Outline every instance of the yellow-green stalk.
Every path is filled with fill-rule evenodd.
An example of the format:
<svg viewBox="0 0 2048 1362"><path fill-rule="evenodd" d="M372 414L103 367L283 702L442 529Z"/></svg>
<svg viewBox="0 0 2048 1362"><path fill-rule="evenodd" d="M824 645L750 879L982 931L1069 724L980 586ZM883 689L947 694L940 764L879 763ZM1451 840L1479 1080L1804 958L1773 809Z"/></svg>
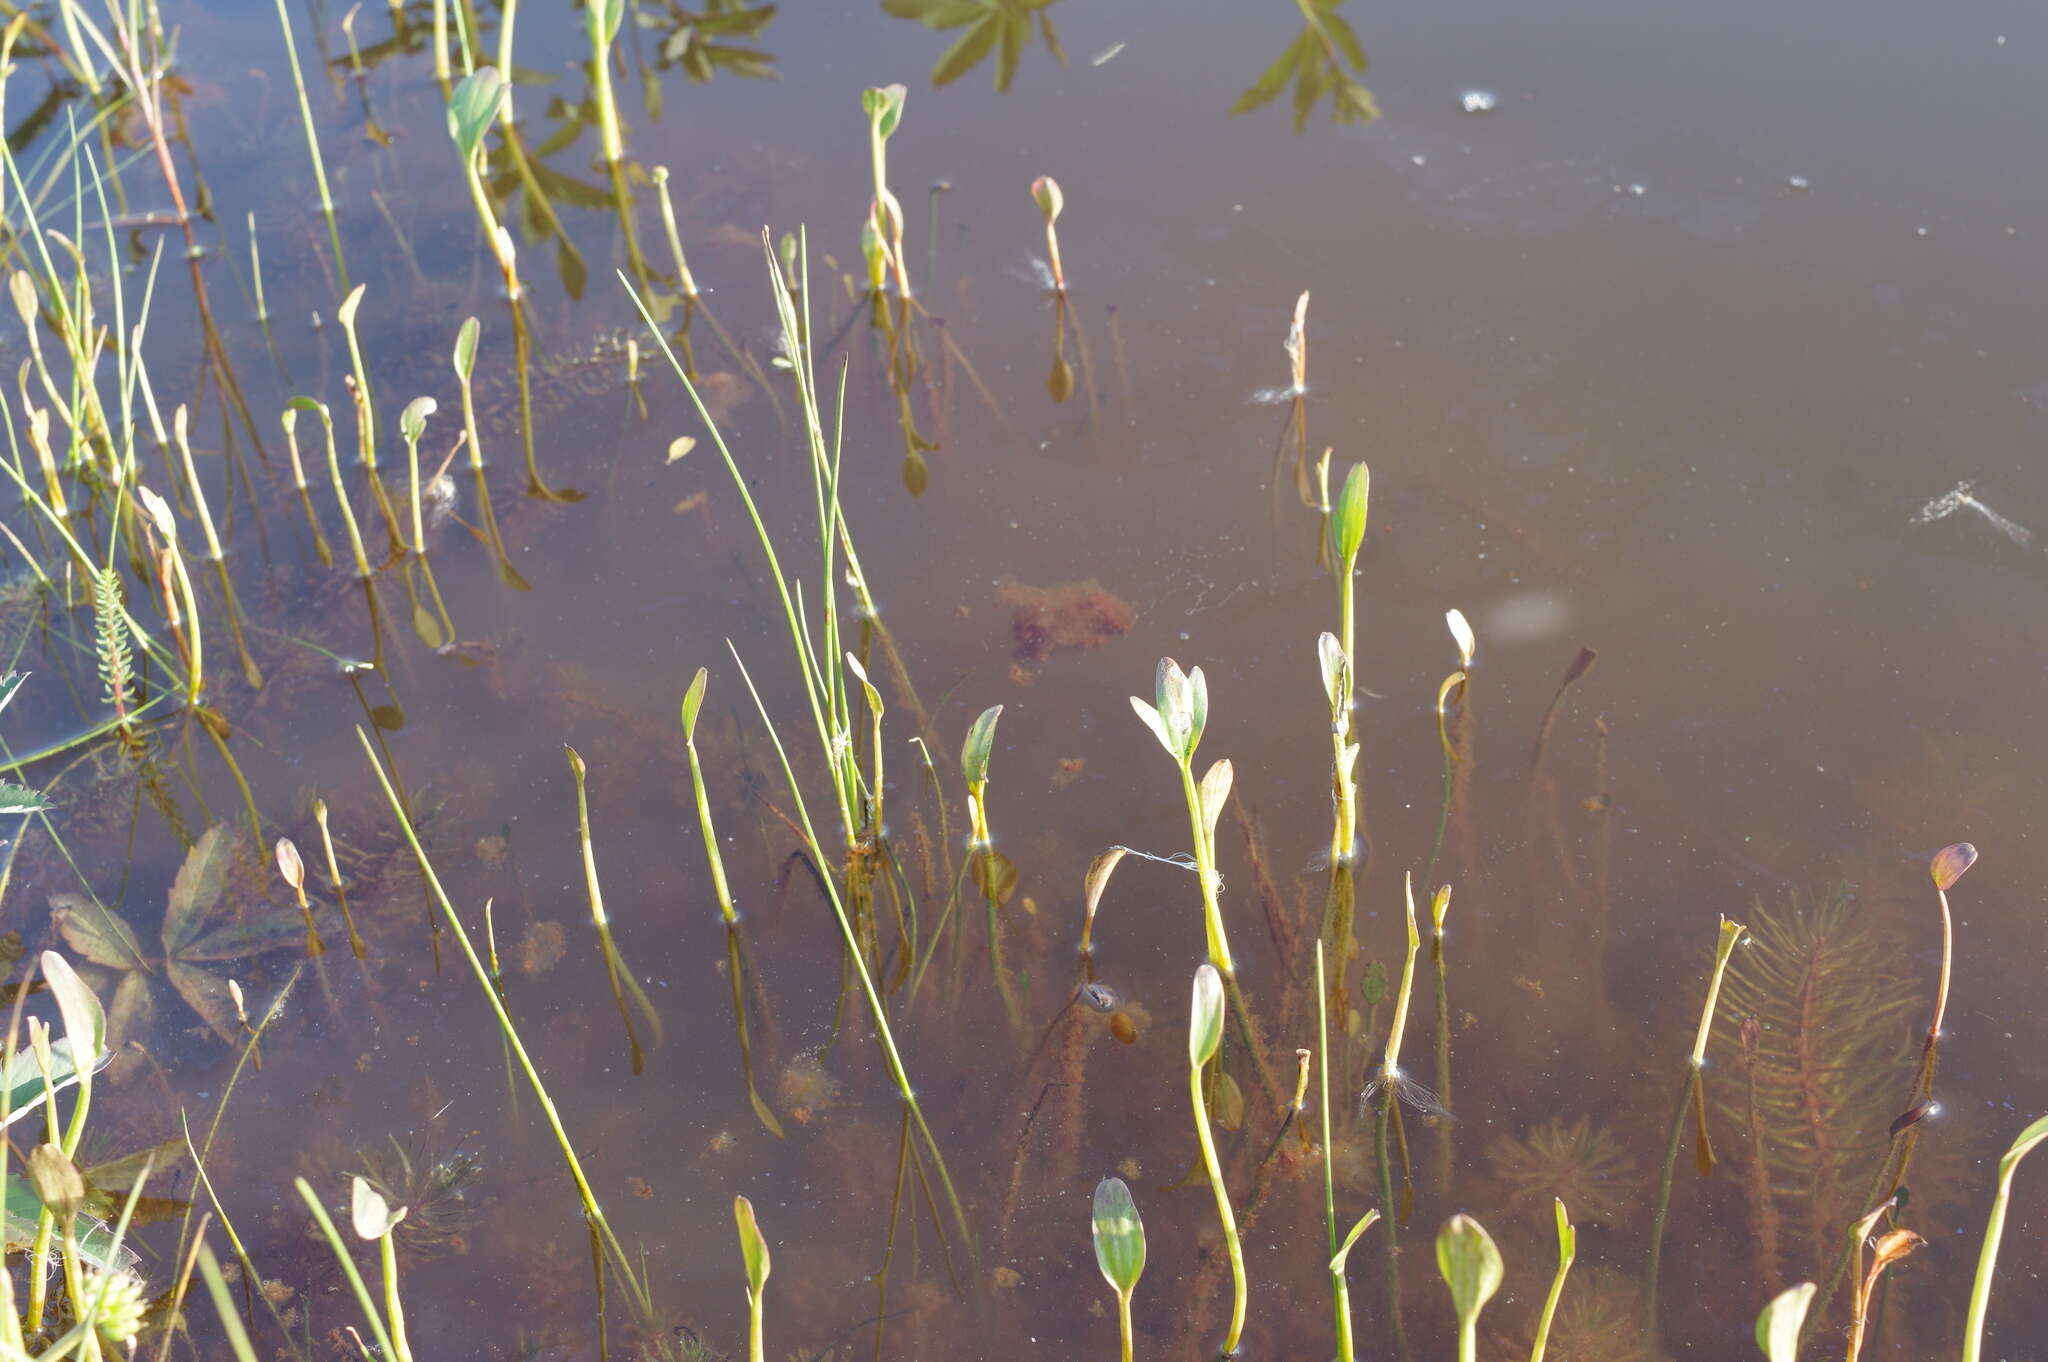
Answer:
<svg viewBox="0 0 2048 1362"><path fill-rule="evenodd" d="M483 455L476 416L472 383L480 326L478 319L472 316L465 320L459 330L452 356L452 363L460 385L465 438L469 453L470 466L474 471L483 469Z"/></svg>
<svg viewBox="0 0 2048 1362"><path fill-rule="evenodd" d="M1216 1205L1232 1273L1234 1295L1230 1326L1220 1351L1225 1358L1235 1355L1243 1332L1248 1302L1248 1286L1238 1231L1211 1130L1203 1083L1204 1070L1221 1045L1226 1004L1223 975L1207 962L1195 971L1188 1036L1189 1088L1199 1145Z"/></svg>
<svg viewBox="0 0 2048 1362"><path fill-rule="evenodd" d="M764 1334L765 1286L771 1271L771 1259L768 1246L759 1228L751 1202L743 1195L734 1200L734 1211L746 1275L749 1310L749 1362L765 1362Z"/></svg>
<svg viewBox="0 0 2048 1362"><path fill-rule="evenodd" d="M347 898L345 884L339 869L329 823L328 807L323 799L315 798L312 811L321 836L328 873L349 935L352 952L359 961L365 958L366 946L355 925Z"/></svg>
<svg viewBox="0 0 2048 1362"><path fill-rule="evenodd" d="M1328 1266L1332 1290L1337 1362L1354 1362L1355 1354L1347 1274L1348 1255L1355 1243L1379 1218L1379 1210L1370 1210L1356 1222L1340 1243L1338 1238L1335 1202L1329 1071L1328 990L1323 942L1316 942L1319 1049L1325 1058L1320 1070L1321 1148L1329 1255Z"/></svg>
<svg viewBox="0 0 2048 1362"><path fill-rule="evenodd" d="M407 447L410 484L412 547L414 553L422 556L427 552L423 524L422 499L418 445L424 433L426 419L437 410L438 404L430 395L416 398L403 409L400 416L400 430Z"/></svg>
<svg viewBox="0 0 2048 1362"><path fill-rule="evenodd" d="M407 1214L408 1207L391 1208L385 1198L362 1176L352 1179L351 1221L356 1234L367 1241L375 1241L379 1246L382 1283L391 1344L391 1355L399 1362L412 1362L399 1289L399 1278L393 1231Z"/></svg>
<svg viewBox="0 0 2048 1362"><path fill-rule="evenodd" d="M345 524L359 576L366 580L373 575L347 492L338 455L331 413L325 403L313 398L301 396L290 399L289 407L313 412L321 422L331 480Z"/></svg>
<svg viewBox="0 0 2048 1362"><path fill-rule="evenodd" d="M1544 1362L1548 1340L1565 1283L1576 1256L1576 1230L1569 1218L1566 1206L1561 1199L1553 1198L1558 1242L1558 1266L1540 1316L1530 1356L1530 1362Z"/></svg>
<svg viewBox="0 0 2048 1362"><path fill-rule="evenodd" d="M323 566L332 566L332 553L319 526L311 499L309 485L304 472L300 448L296 436L298 409L288 406L281 414L281 424L286 437L295 491L299 493L317 554Z"/></svg>

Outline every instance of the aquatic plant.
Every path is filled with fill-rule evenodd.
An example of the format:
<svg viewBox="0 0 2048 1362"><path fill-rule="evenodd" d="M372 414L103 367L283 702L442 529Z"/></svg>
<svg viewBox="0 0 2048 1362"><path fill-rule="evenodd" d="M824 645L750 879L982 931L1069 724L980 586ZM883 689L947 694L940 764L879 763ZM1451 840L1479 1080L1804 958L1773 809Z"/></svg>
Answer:
<svg viewBox="0 0 2048 1362"><path fill-rule="evenodd" d="M751 1202L743 1195L734 1199L734 1211L746 1275L749 1310L749 1362L764 1362L764 1289L771 1270L771 1259L767 1243L759 1228Z"/></svg>
<svg viewBox="0 0 2048 1362"><path fill-rule="evenodd" d="M1563 1199L1555 1199L1554 1203L1558 1245L1558 1266L1537 1325L1536 1335L1530 1353L1530 1362L1543 1362L1548 1342L1565 1284L1576 1256L1577 1235Z"/></svg>
<svg viewBox="0 0 2048 1362"><path fill-rule="evenodd" d="M516 251L510 234L497 220L482 179L483 139L498 116L507 86L496 67L484 66L465 78L456 88L448 103L447 129L461 159L472 202L503 277L508 297L516 302L523 294L516 266Z"/></svg>
<svg viewBox="0 0 2048 1362"><path fill-rule="evenodd" d="M385 1308L391 1342L391 1355L401 1362L411 1362L411 1352L405 1326L399 1287L399 1274L393 1232L406 1216L408 1208L402 1205L394 1209L363 1177L352 1178L351 1223L358 1237L378 1243Z"/></svg>
<svg viewBox="0 0 2048 1362"><path fill-rule="evenodd" d="M1451 1217L1436 1239L1436 1256L1439 1270L1449 1288L1458 1324L1458 1362L1475 1362L1477 1350L1476 1331L1480 1311L1498 1290L1504 1277L1504 1265L1497 1246L1482 1225L1464 1213Z"/></svg>
<svg viewBox="0 0 2048 1362"><path fill-rule="evenodd" d="M1106 1177L1099 1182L1094 1192L1091 1229L1098 1268L1117 1297L1120 1345L1122 1362L1133 1362L1131 1299L1144 1269L1146 1254L1145 1231L1127 1184L1119 1177Z"/></svg>
<svg viewBox="0 0 2048 1362"><path fill-rule="evenodd" d="M1811 1276L1842 1252L1842 1228L1866 1208L1856 1204L1860 1185L1884 1159L1899 1074L1908 1059L1907 1014L1919 1006L1919 995L1897 967L1903 947L1845 887L1815 898L1795 894L1775 902L1756 901L1749 915L1755 946L1732 961L1724 988L1729 1015L1744 1018L1738 1038L1723 1034L1715 1045L1726 1075L1717 1090L1718 1109L1744 1132L1732 1155L1741 1170L1758 1268L1767 1286Z"/></svg>
<svg viewBox="0 0 2048 1362"><path fill-rule="evenodd" d="M1985 1232L1971 1291L1961 1357L1963 1362L1980 1362L1983 1335L1997 1259L2002 1239L2013 1179L2020 1161L2048 1137L2048 1117L2042 1117L2024 1129L2000 1159L1997 1187Z"/></svg>
<svg viewBox="0 0 2048 1362"><path fill-rule="evenodd" d="M973 70L993 52L999 54L993 82L998 93L1010 90L1023 51L1030 43L1034 25L1045 46L1063 66L1066 62L1048 11L1057 0L884 0L883 10L894 17L917 20L928 28L941 31L966 29L941 56L929 75L934 86L941 88Z"/></svg>
<svg viewBox="0 0 2048 1362"><path fill-rule="evenodd" d="M1357 1241L1381 1216L1377 1209L1368 1210L1339 1242L1335 1201L1329 1069L1328 991L1323 943L1318 941L1315 948L1318 1019L1318 1048L1324 1059L1319 1076L1320 1086L1321 1151L1326 1228L1329 1252L1328 1268L1332 1290L1337 1362L1353 1362L1355 1354L1347 1274L1348 1255Z"/></svg>
<svg viewBox="0 0 2048 1362"><path fill-rule="evenodd" d="M1351 74L1366 69L1367 58L1349 23L1337 11L1343 0L1295 0L1304 22L1300 34L1238 99L1229 112L1233 116L1254 110L1274 101L1292 83L1296 132L1302 131L1316 105L1327 96L1330 100L1332 120L1340 124L1372 122L1379 114L1371 92Z"/></svg>
<svg viewBox="0 0 2048 1362"><path fill-rule="evenodd" d="M1520 1140L1504 1135L1488 1146L1486 1153L1502 1211L1524 1218L1538 1217L1558 1201L1577 1208L1581 1219L1602 1223L1622 1223L1635 1207L1642 1181L1634 1156L1620 1140L1585 1114L1569 1125L1555 1116L1532 1128Z"/></svg>
<svg viewBox="0 0 2048 1362"><path fill-rule="evenodd" d="M1031 196L1040 209L1045 221L1047 255L1054 291L1063 297L1067 292L1056 229L1056 221L1063 210L1064 202L1063 194L1057 182L1051 176L1039 176L1031 183Z"/></svg>
<svg viewBox="0 0 2048 1362"><path fill-rule="evenodd" d="M1814 1282L1806 1282L1787 1289L1772 1300L1758 1316L1755 1333L1756 1340L1769 1362L1796 1362L1801 1329L1817 1287Z"/></svg>
<svg viewBox="0 0 2048 1362"><path fill-rule="evenodd" d="M1188 1033L1189 1086L1196 1131L1229 1258L1234 1291L1231 1321L1219 1354L1226 1359L1236 1354L1244 1326L1248 1297L1247 1283L1238 1229L1213 1139L1203 1079L1205 1068L1216 1055L1221 1044L1226 1006L1223 977L1213 965L1205 963L1195 973Z"/></svg>

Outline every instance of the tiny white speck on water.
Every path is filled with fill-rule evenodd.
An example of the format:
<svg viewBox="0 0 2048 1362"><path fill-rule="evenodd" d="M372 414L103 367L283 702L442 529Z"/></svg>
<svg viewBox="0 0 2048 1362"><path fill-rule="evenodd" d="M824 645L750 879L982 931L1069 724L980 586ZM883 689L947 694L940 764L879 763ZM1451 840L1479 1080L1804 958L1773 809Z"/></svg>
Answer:
<svg viewBox="0 0 2048 1362"><path fill-rule="evenodd" d="M1480 114L1494 111L1497 106L1497 97L1490 91L1479 89L1472 89L1464 92L1461 97L1462 106L1465 112L1473 114Z"/></svg>
<svg viewBox="0 0 2048 1362"><path fill-rule="evenodd" d="M1427 155L1420 154L1416 154L1410 157L1412 164L1418 167L1426 166L1427 162Z"/></svg>
<svg viewBox="0 0 2048 1362"><path fill-rule="evenodd" d="M1925 226L1921 226L1916 229L1916 235L1926 238L1929 234L1929 228Z"/></svg>
<svg viewBox="0 0 2048 1362"><path fill-rule="evenodd" d="M1789 187L1795 190L1805 190L1810 188L1810 180L1806 176L1794 174L1788 177L1787 183Z"/></svg>

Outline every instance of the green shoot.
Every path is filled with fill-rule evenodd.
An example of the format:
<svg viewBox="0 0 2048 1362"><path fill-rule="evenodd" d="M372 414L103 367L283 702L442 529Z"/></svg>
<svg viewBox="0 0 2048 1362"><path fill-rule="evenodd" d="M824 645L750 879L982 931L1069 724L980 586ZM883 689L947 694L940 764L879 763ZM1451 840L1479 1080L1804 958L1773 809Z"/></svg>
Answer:
<svg viewBox="0 0 2048 1362"><path fill-rule="evenodd" d="M1126 1183L1119 1177L1106 1177L1098 1183L1093 1197L1092 1236L1098 1267L1117 1297L1122 1362L1132 1362L1133 1342L1131 1299L1145 1266L1146 1242L1143 1224Z"/></svg>
<svg viewBox="0 0 2048 1362"><path fill-rule="evenodd" d="M1962 1362L1980 1362L1984 1325L2015 1172L2020 1161L2039 1144L2048 1139L2048 1117L2044 1117L2027 1126L2000 1159L1998 1185L1988 1221L1972 1288L1964 1335Z"/></svg>
<svg viewBox="0 0 2048 1362"><path fill-rule="evenodd" d="M1554 1204L1558 1242L1558 1267L1541 1313L1530 1357L1530 1362L1544 1362L1548 1339L1567 1276L1576 1257L1576 1227L1571 1223L1563 1200L1554 1198Z"/></svg>
<svg viewBox="0 0 2048 1362"><path fill-rule="evenodd" d="M1817 1289L1814 1282L1805 1282L1786 1290L1772 1300L1760 1313L1756 1322L1755 1339L1769 1362L1797 1362L1800 1333Z"/></svg>
<svg viewBox="0 0 2048 1362"><path fill-rule="evenodd" d="M764 1362L764 1290L771 1271L771 1259L768 1246L760 1230L750 1201L743 1195L734 1199L734 1212L746 1274L749 1309L749 1362Z"/></svg>
<svg viewBox="0 0 2048 1362"><path fill-rule="evenodd" d="M1439 1270L1448 1285L1458 1322L1458 1362L1476 1362L1476 1323L1483 1307L1499 1288L1504 1276L1504 1266L1498 1248L1482 1224L1463 1213L1450 1218L1436 1240L1436 1253Z"/></svg>
<svg viewBox="0 0 2048 1362"><path fill-rule="evenodd" d="M1063 194L1057 182L1051 176L1039 176L1031 184L1031 195L1044 217L1049 269L1052 277L1054 290L1063 297L1066 292L1066 285L1056 231L1056 221L1063 208Z"/></svg>
<svg viewBox="0 0 2048 1362"><path fill-rule="evenodd" d="M426 418L437 411L437 402L431 396L420 396L409 403L400 413L400 430L407 447L410 479L411 521L413 536L412 550L416 554L425 555L426 545L423 524L422 499L418 445L424 433Z"/></svg>
<svg viewBox="0 0 2048 1362"><path fill-rule="evenodd" d="M412 1357L406 1333L399 1289L397 1257L392 1232L407 1214L408 1207L391 1208L384 1197L362 1176L352 1178L351 1221L357 1237L378 1243L386 1312L392 1344L392 1355L400 1362L411 1362Z"/></svg>
<svg viewBox="0 0 2048 1362"><path fill-rule="evenodd" d="M1194 978L1188 1036L1189 1083L1196 1130L1230 1261L1234 1291L1231 1322L1220 1352L1225 1358L1236 1354L1244 1325L1248 1299L1248 1290L1241 1246L1234 1215L1214 1143L1204 1089L1203 1071L1220 1047L1225 1019L1224 976L1207 962L1198 968Z"/></svg>

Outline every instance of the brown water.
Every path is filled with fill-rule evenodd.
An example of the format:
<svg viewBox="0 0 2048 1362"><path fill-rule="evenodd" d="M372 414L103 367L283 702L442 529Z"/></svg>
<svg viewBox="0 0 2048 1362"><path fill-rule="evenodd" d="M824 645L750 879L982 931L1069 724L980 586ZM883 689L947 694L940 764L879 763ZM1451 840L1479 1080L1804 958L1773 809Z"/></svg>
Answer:
<svg viewBox="0 0 2048 1362"><path fill-rule="evenodd" d="M1219 1338L1229 1310L1186 1106L1188 980L1203 954L1196 887L1183 871L1127 859L1103 902L1096 965L1141 1020L1136 1045L1070 1011L1083 868L1106 845L1184 851L1189 829L1171 765L1124 699L1166 654L1205 668L1213 709L1202 759L1234 759L1238 808L1220 835L1232 943L1280 1072L1314 1041L1311 978L1330 777L1314 642L1338 617L1286 468L1287 321L1308 310L1307 450L1372 467L1372 522L1358 577L1365 820L1360 959L1399 973L1404 872L1423 873L1443 788L1433 698L1458 659L1442 621L1449 607L1480 639L1469 697L1468 796L1437 868L1453 886L1449 954L1455 1125L1411 1123L1416 1204L1401 1234L1404 1312L1413 1353L1443 1356L1450 1328L1429 1241L1464 1209L1494 1230L1509 1261L1481 1333L1522 1341L1550 1276L1549 1182L1516 1178L1510 1142L1556 1119L1605 1131L1605 1161L1568 1160L1580 1241L1571 1361L1656 1356L1634 1310L1669 1111L1692 1037L1719 914L1757 923L1852 884L1862 915L1897 935L1878 959L1898 1043L1879 1103L1822 1124L1855 1152L1850 1197L1911 1085L1909 1033L1924 1029L1940 943L1926 857L1968 839L1984 862L1954 893L1957 968L1938 1089L1906 1219L1931 1247L1898 1268L1871 1356L1947 1354L1959 1328L1997 1153L2043 1107L2039 681L2048 528L2048 144L2031 65L2048 26L2027 6L1720 7L1695 13L1577 1L1382 11L1347 5L1383 117L1295 134L1288 97L1240 118L1237 96L1300 31L1294 7L1274 3L1049 5L1064 65L1034 31L1006 94L990 89L996 57L942 90L927 75L952 39L870 7L787 8L758 37L780 80L652 76L664 104L649 118L638 74L621 79L636 168L667 165L692 268L748 364L773 344L758 229L809 229L819 373L848 365L843 502L883 619L930 711L954 847L941 840L894 680L885 739L893 832L915 879L922 844L944 899L966 819L953 753L985 707L1003 704L990 816L1021 881L1003 911L1026 1020L1013 1031L991 986L979 901L915 1005L892 995L892 1024L977 1236L943 1253L921 1196L903 1205L884 1299L901 1114L726 640L746 658L822 819L826 784L770 577L706 432L659 357L642 359L643 415L613 341L638 319L614 272L630 264L591 132L553 154L557 212L588 266L579 302L554 274L552 248L521 239L536 345L547 356L534 435L549 480L588 494L571 505L524 496L510 339L411 10L412 51L342 83L347 47L330 11L297 15L380 411L427 392L435 462L457 432L450 345L470 314L482 318L489 484L520 592L460 523L438 530L432 560L459 646L436 651L410 628L403 573L379 575L380 631L345 571L316 562L276 438L276 412L312 392L347 411L338 298L275 22L260 6L166 6L180 28L188 195L195 153L216 221L201 226L210 296L270 462L237 430L230 559L267 685L241 684L217 602L208 610L214 703L268 837L289 833L317 860L314 795L368 859L354 895L371 951L360 972L343 948L294 999L235 1092L210 1171L266 1277L325 1356L327 1332L354 1319L289 1187L312 1178L337 1206L360 1149L466 1150L482 1163L448 1250L407 1270L409 1318L420 1356L596 1355L596 1297L575 1189L444 934L439 970L424 904L352 730L375 705L395 770L424 810L428 850L473 932L489 897L508 999L617 1231L646 1254L658 1319L607 1315L620 1356L741 1351L746 1303L728 1205L752 1198L773 1246L769 1346L777 1355L1018 1358L1109 1352L1115 1323L1090 1253L1087 1199L1098 1177L1122 1170L1147 1221L1151 1257L1135 1303L1141 1356L1194 1357ZM1745 1357L1756 1310L1834 1257L1783 1225L1778 1263L1754 1209L1740 1018L1724 1007L1708 1098L1722 1168L1702 1181L1683 1150L1665 1250L1663 1351ZM1246 1127L1225 1148L1251 1281L1252 1357L1326 1357L1331 1346L1318 1166L1291 1136L1262 1169L1279 1115L1246 1073ZM931 367L911 399L938 446L913 497L885 350L838 274L857 273L867 187L864 87L910 86L890 160ZM56 822L85 879L150 939L185 843L105 753L58 781ZM778 373L776 406L699 320L690 333L727 437L815 610L812 492ZM237 1054L170 1003L135 1037L161 1067L135 1064L94 1106L110 1153L209 1117ZM676 707L698 666L712 669L700 739L755 975L755 1068L787 1137L755 1120L744 1082ZM54 614L9 717L16 749L41 747L100 719L84 610ZM160 402L197 401L202 478L226 482L188 279L167 232L148 358ZM620 949L661 1015L633 1072L587 911L564 743L587 760L596 856ZM1099 647L1020 659L1015 585L1094 581L1133 612ZM529 147L582 98L581 16L523 11L517 91ZM1993 1356L2042 1356L2041 1190L2022 1172L1993 1313ZM1352 1109L1388 1007L1375 1008L1335 1079L1339 1216L1379 1202L1369 1128ZM204 734L159 731L166 796L187 835L244 807ZM14 868L7 917L32 943L47 937L48 895L79 888L45 833L30 830ZM1034 176L1056 175L1072 394L1048 391L1058 319L1033 258L1043 253ZM1360 1356L1391 1356L1378 1230L1352 1256ZM629 217L654 275L670 260L652 187L635 179ZM1582 646L1598 666L1564 697L1538 773L1530 749L1560 676ZM1423 958L1408 1067L1441 1087ZM245 215L256 213L277 358L248 294ZM266 1000L285 955L224 968ZM146 160L124 173L137 212L165 207ZM324 533L342 551L323 466L311 475ZM1841 1044L1859 1017L1816 1020L1813 1045ZM1261 878L1282 905L1284 956L1261 910ZM391 15L363 11L365 47L391 37ZM1917 516L1959 481L1976 504ZM41 93L33 67L16 76L17 118Z"/></svg>

